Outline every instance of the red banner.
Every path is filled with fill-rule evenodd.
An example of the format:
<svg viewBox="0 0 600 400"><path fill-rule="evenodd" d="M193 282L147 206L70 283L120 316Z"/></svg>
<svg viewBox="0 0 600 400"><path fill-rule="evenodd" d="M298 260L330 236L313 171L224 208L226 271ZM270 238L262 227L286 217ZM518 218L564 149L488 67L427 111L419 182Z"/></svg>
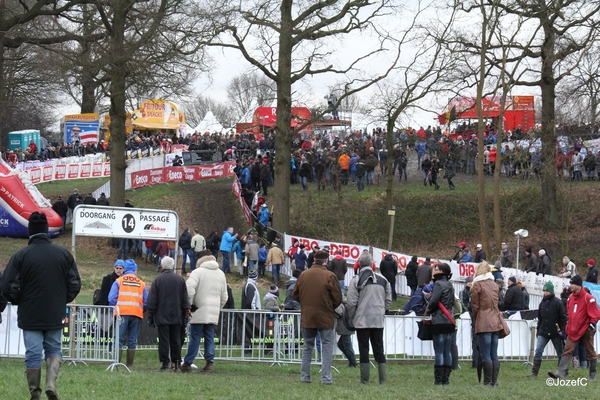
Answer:
<svg viewBox="0 0 600 400"><path fill-rule="evenodd" d="M29 173L30 179L33 184L37 184L41 182L41 168L33 168L28 171Z"/></svg>
<svg viewBox="0 0 600 400"><path fill-rule="evenodd" d="M92 175L92 168L91 164L87 163L83 163L85 164L81 164L80 171L80 178L90 178Z"/></svg>
<svg viewBox="0 0 600 400"><path fill-rule="evenodd" d="M67 175L68 179L75 179L79 177L80 165L81 164L69 164L67 168L68 168L68 170Z"/></svg>
<svg viewBox="0 0 600 400"><path fill-rule="evenodd" d="M176 167L170 167L146 170L131 173L131 187L134 189L145 186L157 184L165 182L190 182L232 176L235 162L228 162L213 165L186 167L188 166Z"/></svg>
<svg viewBox="0 0 600 400"><path fill-rule="evenodd" d="M95 163L93 163L92 168L92 177L102 177L103 165L103 163L99 162Z"/></svg>
<svg viewBox="0 0 600 400"><path fill-rule="evenodd" d="M57 180L61 180L66 178L66 168L67 168L65 164L58 164L60 165L56 165L55 172L55 179Z"/></svg>
<svg viewBox="0 0 600 400"><path fill-rule="evenodd" d="M52 181L53 179L53 166L44 166L42 170L42 178L44 182Z"/></svg>

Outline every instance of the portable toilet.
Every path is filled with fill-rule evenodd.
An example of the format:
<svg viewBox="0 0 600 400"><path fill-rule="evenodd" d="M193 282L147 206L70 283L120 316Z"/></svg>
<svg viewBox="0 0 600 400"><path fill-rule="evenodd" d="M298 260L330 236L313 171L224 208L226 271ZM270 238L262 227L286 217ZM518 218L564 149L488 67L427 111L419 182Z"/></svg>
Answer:
<svg viewBox="0 0 600 400"><path fill-rule="evenodd" d="M38 151L41 150L40 135L40 130L23 130L21 131L9 132L8 136L9 146L9 150L14 150L19 147L24 151L32 140L34 141L38 148Z"/></svg>

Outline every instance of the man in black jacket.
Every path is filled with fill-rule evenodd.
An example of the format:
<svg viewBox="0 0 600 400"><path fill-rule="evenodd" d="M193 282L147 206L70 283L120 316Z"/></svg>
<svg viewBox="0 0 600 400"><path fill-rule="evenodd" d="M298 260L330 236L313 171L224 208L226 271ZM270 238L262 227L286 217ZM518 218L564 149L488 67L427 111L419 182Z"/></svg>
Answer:
<svg viewBox="0 0 600 400"><path fill-rule="evenodd" d="M534 360L531 374L527 375L530 377L537 377L542 361L542 355L547 344L551 341L559 357L559 365L560 363L560 356L563 352L563 344L561 336L565 334L565 330L567 321L566 309L561 300L555 297L554 290L554 286L552 282L546 282L543 287L543 298L539 305L537 331L537 343L534 356Z"/></svg>
<svg viewBox="0 0 600 400"><path fill-rule="evenodd" d="M594 259L590 259L587 264L588 268L588 272L586 276L586 280L585 281L590 283L597 284L598 282L598 273L597 268L595 265L595 261Z"/></svg>
<svg viewBox="0 0 600 400"><path fill-rule="evenodd" d="M513 276L508 279L508 288L505 294L504 299L500 307L500 311L505 311L509 310L511 311L524 310L524 297L522 292L520 288L516 283L516 278Z"/></svg>
<svg viewBox="0 0 600 400"><path fill-rule="evenodd" d="M407 283L411 290L411 297L415 292L418 286L417 273L418 267L417 256L413 256L407 266L405 271L405 275Z"/></svg>
<svg viewBox="0 0 600 400"><path fill-rule="evenodd" d="M182 252L182 274L187 273L185 268L188 257L190 261L190 270L194 269L192 267L194 259L193 251L191 247L191 243L192 237L191 233L189 232L189 228L186 228L180 237L178 243L180 248Z"/></svg>
<svg viewBox="0 0 600 400"><path fill-rule="evenodd" d="M476 253L473 262L478 263L479 263L486 260L486 254L484 249L483 251L483 248L481 244L477 244L476 249Z"/></svg>
<svg viewBox="0 0 600 400"><path fill-rule="evenodd" d="M381 274L387 279L391 286L392 300L393 301L397 300L397 295L395 286L396 282L396 276L398 272L398 265L392 254L390 250L381 261L379 266Z"/></svg>
<svg viewBox="0 0 600 400"><path fill-rule="evenodd" d="M63 200L61 196L58 196L57 201L53 204L52 209L61 217L62 221L63 222L62 227L59 233L64 233L65 231L67 214L69 210L67 203Z"/></svg>
<svg viewBox="0 0 600 400"><path fill-rule="evenodd" d="M162 364L159 371L164 372L170 369L170 361L174 363L176 371L180 368L181 358L182 338L181 334L184 316L188 315L190 311L190 306L186 284L182 277L174 273L175 261L170 257L166 256L160 261L161 273L152 283L148 298L147 306L149 325L157 327L159 340L158 347L159 358Z"/></svg>
<svg viewBox="0 0 600 400"><path fill-rule="evenodd" d="M52 244L48 235L48 223L45 213L33 212L28 221L29 245L11 256L0 282L0 289L11 303L18 306L18 327L23 330L23 338L26 349L25 363L27 380L31 397L39 399L41 394L40 384L42 359L46 359L46 383L45 392L49 399L58 399L55 385L62 359L61 345L67 304L75 299L81 288L81 281L74 258L66 248Z"/></svg>

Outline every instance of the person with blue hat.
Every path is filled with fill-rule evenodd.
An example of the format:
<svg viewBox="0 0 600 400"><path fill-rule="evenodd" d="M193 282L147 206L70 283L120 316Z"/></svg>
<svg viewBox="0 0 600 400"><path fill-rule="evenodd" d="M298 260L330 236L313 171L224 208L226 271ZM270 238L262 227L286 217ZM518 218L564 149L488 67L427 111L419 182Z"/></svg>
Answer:
<svg viewBox="0 0 600 400"><path fill-rule="evenodd" d="M119 362L121 362L122 352L122 348L124 344L125 336L127 336L127 358L126 365L129 369L133 364L139 330L147 304L148 292L145 283L137 275L138 266L133 259L127 259L124 263L124 274L115 281L112 286L109 295L109 305L116 306L115 315L119 315L122 317L119 329Z"/></svg>
<svg viewBox="0 0 600 400"><path fill-rule="evenodd" d="M97 301L94 297L94 305L98 305L107 306L109 305L108 297L113 284L119 277L123 275L124 271L125 261L121 259L117 259L115 263L113 272L103 277L100 292Z"/></svg>

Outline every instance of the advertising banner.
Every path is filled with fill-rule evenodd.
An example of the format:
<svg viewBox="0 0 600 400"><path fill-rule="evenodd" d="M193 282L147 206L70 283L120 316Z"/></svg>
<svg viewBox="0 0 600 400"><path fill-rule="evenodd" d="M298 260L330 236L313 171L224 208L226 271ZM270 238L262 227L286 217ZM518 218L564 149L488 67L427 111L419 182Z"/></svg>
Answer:
<svg viewBox="0 0 600 400"><path fill-rule="evenodd" d="M85 144L91 142L98 142L99 128L99 115L94 113L89 113L85 114L65 115L64 131L65 143L73 144L78 141L82 144Z"/></svg>

